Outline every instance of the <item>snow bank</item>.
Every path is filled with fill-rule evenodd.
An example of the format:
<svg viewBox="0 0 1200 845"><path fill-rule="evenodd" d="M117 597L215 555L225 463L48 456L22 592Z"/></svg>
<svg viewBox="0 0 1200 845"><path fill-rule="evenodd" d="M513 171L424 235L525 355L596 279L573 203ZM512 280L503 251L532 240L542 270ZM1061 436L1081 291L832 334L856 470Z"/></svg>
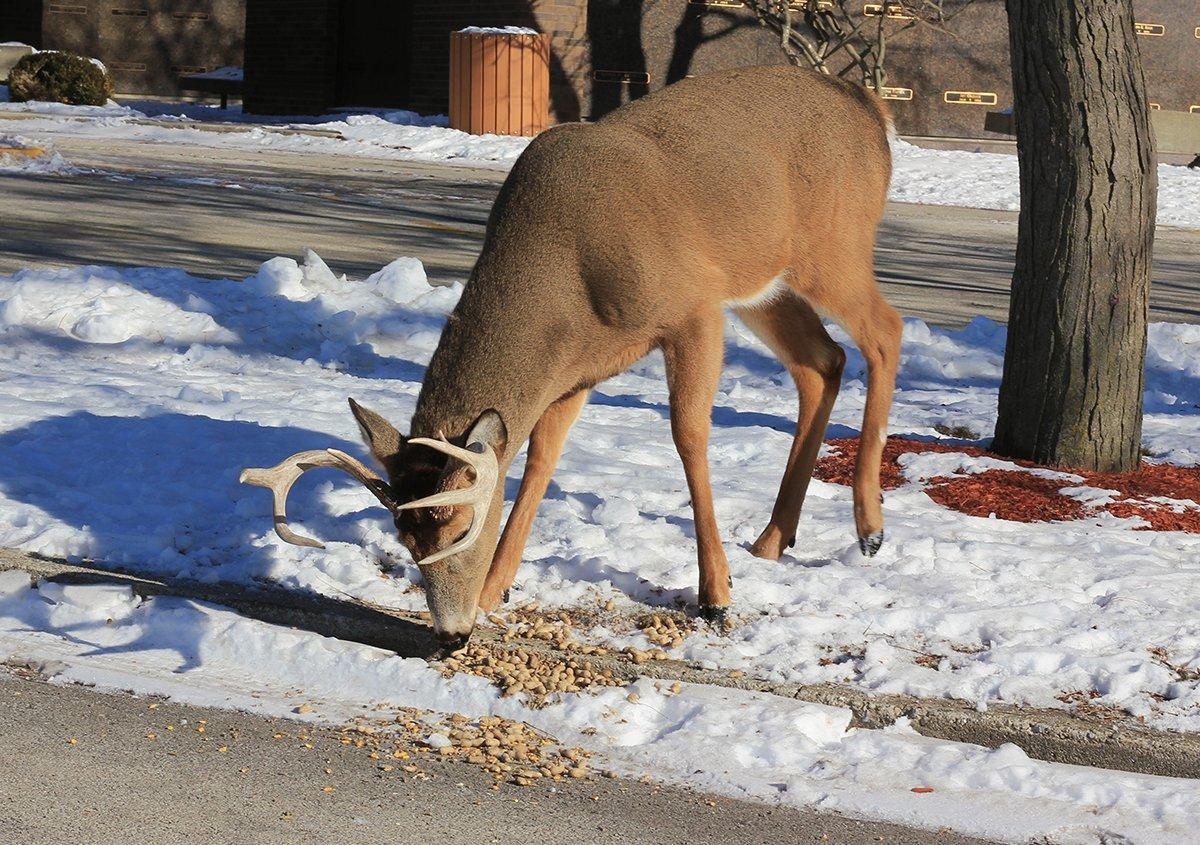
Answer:
<svg viewBox="0 0 1200 845"><path fill-rule="evenodd" d="M1018 165L1016 155L1007 154L925 149L896 138L893 142L893 177L888 199L897 202L982 208L1015 211L1020 208ZM1200 228L1200 170L1190 170L1185 167L1160 164L1158 168L1159 191L1157 221L1159 225Z"/></svg>
<svg viewBox="0 0 1200 845"><path fill-rule="evenodd" d="M260 151L270 149L405 160L433 161L487 168L508 168L528 145L530 138L492 135L474 135L448 128L446 116L422 116L407 110L370 110L360 113L268 118L241 113L240 106L225 110L205 105L146 101L91 107L39 102L0 104L0 112L16 111L39 116L21 121L22 130L43 135L71 135L90 138L191 145ZM245 123L245 131L217 133L192 127L192 122ZM317 124L323 132L336 132L340 137L267 132L264 127L302 129ZM146 123L149 116L162 123Z"/></svg>
<svg viewBox="0 0 1200 845"><path fill-rule="evenodd" d="M24 136L0 134L0 173L31 173L43 175L68 175L81 172L78 168L72 166L47 143L38 143ZM28 150L36 148L45 152L33 157L4 150Z"/></svg>
<svg viewBox="0 0 1200 845"><path fill-rule="evenodd" d="M1090 769L1033 761L1012 744L994 750L919 737L903 721L884 732L851 729L849 711L744 691L686 685L676 694L647 679L625 688L563 696L543 709L527 709L519 697L503 698L483 678L460 675L447 680L422 660L400 658L387 652L249 620L213 605L162 597L140 602L126 587L45 583L33 590L23 572L0 573L0 659L38 666L63 681L166 695L187 703L240 708L273 716L292 716L299 704L306 704L304 720L340 723L361 719L365 711L386 726L402 707L473 716L496 715L524 721L566 743L595 749L607 766L628 774L645 774L731 796L836 811L930 828L947 827L1012 843L1043 837L1058 842L1094 842L1098 836L1148 844L1183 842L1200 816L1200 794L1190 781Z"/></svg>
<svg viewBox="0 0 1200 845"><path fill-rule="evenodd" d="M202 280L175 270L86 268L21 271L0 284L0 545L67 558L95 557L167 575L236 582L260 581L420 610L419 575L371 495L336 473L312 472L293 491L291 510L298 529L328 542L325 550L284 546L273 536L266 493L236 483L242 467L268 465L298 450L334 446L362 454L359 435L344 401L350 395L407 428L426 364L460 287L431 287L418 260L403 257L362 281L339 276L311 251L301 260L273 258L248 280ZM735 612L743 623L728 636L690 635L676 656L781 680L848 683L873 691L1059 707L1075 691L1100 693L1095 703L1123 709L1161 727L1200 730L1200 684L1166 665L1150 649L1164 649L1174 667L1200 667L1200 535L1135 531L1136 521L1101 517L1058 524L1024 524L966 516L937 505L919 480L944 469L912 459L908 484L886 494L887 541L879 557L865 561L856 549L849 489L813 481L795 549L777 563L754 559L746 549L768 517L791 441L797 399L785 373L745 327L730 321L710 452L718 515L734 579ZM696 566L690 497L670 437L662 356L652 355L598 388L576 425L531 536L513 598L564 606L611 597L621 606L641 610L695 601ZM992 430L1005 340L1005 327L979 318L959 332L907 320L891 431L935 439L938 427L963 427L983 437ZM1200 326L1154 324L1147 366L1145 442L1155 460L1200 463ZM865 364L848 345L848 363L829 436L856 434L865 395ZM600 630L596 635L619 644L642 643L641 636Z"/></svg>

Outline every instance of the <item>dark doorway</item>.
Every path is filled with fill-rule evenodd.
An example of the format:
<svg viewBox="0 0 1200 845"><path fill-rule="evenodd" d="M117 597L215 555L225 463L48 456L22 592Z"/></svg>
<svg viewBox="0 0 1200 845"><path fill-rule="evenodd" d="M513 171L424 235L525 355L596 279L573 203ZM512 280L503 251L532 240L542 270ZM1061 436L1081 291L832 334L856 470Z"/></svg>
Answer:
<svg viewBox="0 0 1200 845"><path fill-rule="evenodd" d="M341 0L336 100L338 105L385 107L407 107L409 100L409 76L412 3L408 0Z"/></svg>
<svg viewBox="0 0 1200 845"><path fill-rule="evenodd" d="M42 30L43 4L42 0L0 0L0 43L11 41L23 43L36 47L42 47Z"/></svg>

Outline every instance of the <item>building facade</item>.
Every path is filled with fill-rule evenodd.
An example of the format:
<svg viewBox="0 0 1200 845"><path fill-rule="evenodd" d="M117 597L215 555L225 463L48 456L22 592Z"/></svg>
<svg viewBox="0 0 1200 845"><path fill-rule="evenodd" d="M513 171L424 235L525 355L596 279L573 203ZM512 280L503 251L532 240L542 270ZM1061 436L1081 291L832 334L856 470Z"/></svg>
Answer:
<svg viewBox="0 0 1200 845"><path fill-rule="evenodd" d="M100 59L108 68L118 92L171 96L179 93L179 74L201 73L225 66L242 65L245 22L245 0L0 0L0 41L21 41L42 49L56 49Z"/></svg>
<svg viewBox="0 0 1200 845"><path fill-rule="evenodd" d="M425 113L447 111L449 33L466 26L526 25L551 35L551 115L557 122L597 118L623 103L685 77L737 66L780 63L785 60L776 36L762 26L741 0L291 0L248 0L246 106L255 111L287 113L318 111L338 105L394 105ZM946 0L945 9L954 16L943 32L921 25L890 36L887 49L888 87L886 91L901 133L927 136L982 137L985 112L1012 107L1007 24L1003 0ZM1134 0L1152 107L1200 112L1200 0ZM355 81L368 60L361 56L375 56L374 79L393 81L367 93ZM868 29L877 26L879 3L861 4ZM272 55L273 75L262 74L257 44ZM278 7L294 9L283 34ZM900 30L905 21L883 19L888 31ZM303 86L287 85L287 79L312 80ZM303 53L282 42L306 45Z"/></svg>
<svg viewBox="0 0 1200 845"><path fill-rule="evenodd" d="M625 102L685 77L729 67L785 61L776 36L761 26L741 0L1 0L0 40L22 40L37 46L70 50L100 58L112 70L119 92L172 94L179 73L200 72L224 65L244 65L246 110L266 114L313 114L340 107L367 106L405 108L428 114L447 111L450 33L466 26L524 25L550 34L552 43L550 109L554 121L595 119ZM942 32L921 25L890 36L887 49L888 99L903 134L981 138L985 112L1012 106L1007 27L1003 0L945 0L945 8L955 15ZM1134 0L1152 107L1200 113L1200 0ZM863 18L870 32L880 23L880 4L863 2ZM898 31L905 21L882 18L884 28Z"/></svg>

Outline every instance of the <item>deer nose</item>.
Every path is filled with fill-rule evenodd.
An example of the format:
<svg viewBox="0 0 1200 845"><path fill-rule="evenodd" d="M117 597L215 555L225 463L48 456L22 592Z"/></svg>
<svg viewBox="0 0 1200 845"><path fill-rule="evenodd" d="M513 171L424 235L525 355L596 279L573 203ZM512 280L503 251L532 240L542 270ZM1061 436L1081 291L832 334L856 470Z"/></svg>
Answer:
<svg viewBox="0 0 1200 845"><path fill-rule="evenodd" d="M444 650L448 653L456 651L466 646L470 639L472 632L469 631L464 634L438 632L438 640Z"/></svg>

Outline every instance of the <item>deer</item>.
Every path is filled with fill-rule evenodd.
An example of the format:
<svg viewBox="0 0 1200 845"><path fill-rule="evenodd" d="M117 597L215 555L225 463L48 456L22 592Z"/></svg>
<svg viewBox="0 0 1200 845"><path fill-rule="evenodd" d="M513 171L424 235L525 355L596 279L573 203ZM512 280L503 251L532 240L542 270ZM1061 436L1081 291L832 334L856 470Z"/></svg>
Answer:
<svg viewBox="0 0 1200 845"><path fill-rule="evenodd" d="M240 480L272 490L275 531L284 542L322 547L287 527L286 494L300 474L318 467L338 468L368 488L393 518L399 538L419 567L436 636L450 650L467 644L479 611L490 612L504 599L516 576L529 533L571 427L595 387L656 349L662 351L668 388L670 428L690 493L699 571L697 612L710 622L723 623L733 587L716 517L707 455L712 409L723 364L725 312L728 308L771 350L791 376L799 397L795 431L769 521L748 551L760 558L778 560L795 541L799 518L847 357L823 326L822 316L841 324L866 360L868 385L853 482L853 515L861 554L875 556L884 539L880 470L898 363L902 321L877 288L873 247L891 177L891 116L884 103L862 86L801 68L779 66L738 69L684 80L621 107L591 124L561 124L538 135L515 162L491 210L480 255L445 325L424 376L407 437L378 413L348 400L366 447L383 474L336 448L301 452L268 469L246 469ZM503 480L519 450L529 443L518 493L502 532Z"/></svg>

